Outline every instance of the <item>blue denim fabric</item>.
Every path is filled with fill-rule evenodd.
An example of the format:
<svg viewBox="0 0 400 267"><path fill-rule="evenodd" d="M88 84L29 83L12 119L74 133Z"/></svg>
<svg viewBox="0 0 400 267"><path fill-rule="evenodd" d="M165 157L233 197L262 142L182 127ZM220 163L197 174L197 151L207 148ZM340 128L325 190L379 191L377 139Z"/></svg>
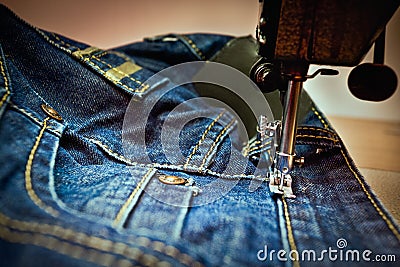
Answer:
<svg viewBox="0 0 400 267"><path fill-rule="evenodd" d="M175 64L199 60L208 60L233 39L227 36L201 34L160 36L111 50L104 51L28 25L4 7L0 7L0 260L1 266L267 266L299 265L304 262L280 261L276 254L272 260L261 261L256 255L268 245L268 251L337 248L337 239L346 239L349 249L370 250L375 254L394 254L399 261L400 236L398 227L372 192L356 168L339 137L315 106L299 126L296 151L307 160L303 167L295 169L293 177L296 199L283 199L272 197L264 176L257 177L254 158L243 172L224 173L230 155L240 158L243 144L234 138L237 127L235 119L229 112L195 103L188 112L208 112L209 116L191 121L182 129L178 139L183 158L180 162L171 162L160 145L160 127L174 108L181 103L199 96L190 85L177 87L161 98L149 116L145 134L147 153L152 162L147 162L141 154L125 155L122 132L125 113L132 99L144 105L160 92L159 86L146 86L146 80L155 73ZM232 187L225 195L206 205L192 205L208 196L202 189L217 179L223 179L224 183L216 185L211 194L219 194L223 186ZM196 181L194 185L167 185L157 179L166 174ZM127 62L142 67L130 75L114 69ZM56 110L63 120L58 120L44 111L42 103ZM253 192L249 192L249 184L254 179L265 181ZM343 265L343 261L332 262L326 257L323 265ZM158 200L158 195L173 206ZM255 145L253 151L263 150ZM363 261L350 263L365 265ZM142 115L138 108L136 118Z"/></svg>

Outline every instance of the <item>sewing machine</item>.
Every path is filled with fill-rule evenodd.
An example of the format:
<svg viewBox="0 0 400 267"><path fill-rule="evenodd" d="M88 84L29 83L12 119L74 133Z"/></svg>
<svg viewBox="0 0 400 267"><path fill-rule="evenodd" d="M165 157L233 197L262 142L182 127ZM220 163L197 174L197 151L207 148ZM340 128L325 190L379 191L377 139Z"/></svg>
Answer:
<svg viewBox="0 0 400 267"><path fill-rule="evenodd" d="M290 174L295 164L303 164L305 159L297 157L294 148L295 144L299 98L301 93L303 82L318 75L334 75L338 74L337 70L322 68L309 76L308 71L310 64L339 66L357 66L374 43L374 62L362 64L353 69L349 76L348 82L349 88L353 95L361 99L371 101L381 101L390 97L397 88L397 76L390 67L383 65L384 60L385 26L400 4L399 0L347 0L343 1L319 0L259 0L259 18L256 33L261 59L254 64L250 72L250 76L263 92L271 92L279 89L283 110L282 121L270 122L261 131L274 132L278 138L277 150L270 175L270 188L272 192L289 197L295 197L291 189L292 178Z"/></svg>

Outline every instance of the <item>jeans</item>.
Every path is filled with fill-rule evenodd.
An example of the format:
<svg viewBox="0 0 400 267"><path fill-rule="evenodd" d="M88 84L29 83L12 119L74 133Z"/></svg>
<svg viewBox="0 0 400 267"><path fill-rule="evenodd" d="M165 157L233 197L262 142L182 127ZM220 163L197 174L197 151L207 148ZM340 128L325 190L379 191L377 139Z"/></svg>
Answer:
<svg viewBox="0 0 400 267"><path fill-rule="evenodd" d="M3 6L0 10L0 193L0 266L225 266L342 265L346 263L357 265L376 264L377 256L393 257L399 261L399 228L364 181L347 152L341 140L327 120L314 104L305 112L299 123L295 153L305 157L305 165L293 170L293 190L297 197L292 200L271 195L260 155L264 155L273 148L254 138L244 145L239 137L238 120L231 111L219 107L209 106L207 101L191 101L200 97L192 84L176 85L167 78L148 83L148 79L156 73L181 63L213 60L227 47L235 45L237 38L212 34L167 35L148 38L141 42L105 51L28 25ZM258 184L253 190L249 189L252 183ZM171 127L164 137L163 129Z"/></svg>

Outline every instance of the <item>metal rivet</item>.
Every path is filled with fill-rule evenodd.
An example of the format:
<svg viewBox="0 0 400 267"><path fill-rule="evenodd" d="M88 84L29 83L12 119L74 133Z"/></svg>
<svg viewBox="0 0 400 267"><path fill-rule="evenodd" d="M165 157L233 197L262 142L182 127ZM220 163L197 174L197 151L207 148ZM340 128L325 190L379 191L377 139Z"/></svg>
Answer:
<svg viewBox="0 0 400 267"><path fill-rule="evenodd" d="M186 179L180 177L167 175L162 175L158 176L159 181L165 184L174 185L181 185L186 183Z"/></svg>
<svg viewBox="0 0 400 267"><path fill-rule="evenodd" d="M45 104L42 104L41 107L42 109L47 115L56 120L61 121L63 120L61 116L58 113L58 112L49 106Z"/></svg>
<svg viewBox="0 0 400 267"><path fill-rule="evenodd" d="M305 161L304 157L296 157L295 160L294 160L296 164L300 166L304 165Z"/></svg>

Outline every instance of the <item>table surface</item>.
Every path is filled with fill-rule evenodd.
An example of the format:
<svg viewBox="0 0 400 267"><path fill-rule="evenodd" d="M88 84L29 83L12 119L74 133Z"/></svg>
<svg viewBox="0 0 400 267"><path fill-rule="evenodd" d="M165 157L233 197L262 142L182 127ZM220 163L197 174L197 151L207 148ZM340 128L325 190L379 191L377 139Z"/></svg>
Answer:
<svg viewBox="0 0 400 267"><path fill-rule="evenodd" d="M366 180L380 200L395 219L400 223L400 168L399 159L397 154L400 148L400 122L391 122L387 121L358 119L354 118L336 117L330 116L328 119L344 142L350 154Z"/></svg>

